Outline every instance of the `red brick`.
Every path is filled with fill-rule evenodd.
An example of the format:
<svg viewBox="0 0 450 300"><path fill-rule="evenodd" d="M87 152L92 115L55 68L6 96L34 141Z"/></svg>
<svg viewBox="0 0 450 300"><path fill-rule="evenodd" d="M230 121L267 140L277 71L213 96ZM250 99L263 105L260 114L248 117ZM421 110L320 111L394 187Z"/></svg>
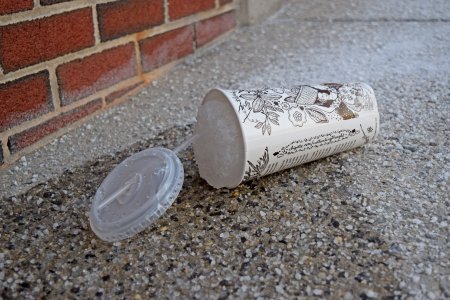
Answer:
<svg viewBox="0 0 450 300"><path fill-rule="evenodd" d="M219 0L220 6L222 6L226 4L231 3L234 1L232 0Z"/></svg>
<svg viewBox="0 0 450 300"><path fill-rule="evenodd" d="M119 98L136 88L144 82L142 81L137 83L122 89L114 92L105 97L105 100L107 104L108 104Z"/></svg>
<svg viewBox="0 0 450 300"><path fill-rule="evenodd" d="M8 144L11 153L14 153L23 149L35 143L44 137L53 133L64 127L69 125L101 108L102 104L101 99L97 99L83 106L62 114L41 124L9 137Z"/></svg>
<svg viewBox="0 0 450 300"><path fill-rule="evenodd" d="M215 0L192 0L188 1L184 0L169 0L169 14L170 20L174 20L203 11L215 8Z"/></svg>
<svg viewBox="0 0 450 300"><path fill-rule="evenodd" d="M6 73L69 53L94 45L93 24L91 8L87 8L36 20L0 27L0 62L3 68Z"/></svg>
<svg viewBox="0 0 450 300"><path fill-rule="evenodd" d="M72 0L40 0L40 4L43 5L49 5L65 2L74 1Z"/></svg>
<svg viewBox="0 0 450 300"><path fill-rule="evenodd" d="M17 79L17 80L0 85L0 132L1 132L8 128L41 115L53 109L52 101L49 82L49 76L48 71L43 71L38 73Z"/></svg>
<svg viewBox="0 0 450 300"><path fill-rule="evenodd" d="M26 10L32 9L34 5L34 4L33 0L1 0L0 3L0 15L9 14Z"/></svg>
<svg viewBox="0 0 450 300"><path fill-rule="evenodd" d="M103 51L84 58L69 62L58 67L57 74L61 99L61 103L65 105L69 104L79 99L111 86L121 81L137 75L137 69L134 44L130 43L125 45Z"/></svg>
<svg viewBox="0 0 450 300"><path fill-rule="evenodd" d="M235 14L234 12L230 12L196 23L196 42L198 47L200 47L211 41L222 34L230 30L236 26Z"/></svg>
<svg viewBox="0 0 450 300"><path fill-rule="evenodd" d="M173 30L144 40L140 41L141 58L143 71L148 72L161 66L190 54L194 52L193 41L193 26L187 26L182 28Z"/></svg>
<svg viewBox="0 0 450 300"><path fill-rule="evenodd" d="M97 5L97 10L100 34L102 41L109 40L132 33L141 31L163 23L164 21L164 4L163 0L121 0L123 1L113 2Z"/></svg>

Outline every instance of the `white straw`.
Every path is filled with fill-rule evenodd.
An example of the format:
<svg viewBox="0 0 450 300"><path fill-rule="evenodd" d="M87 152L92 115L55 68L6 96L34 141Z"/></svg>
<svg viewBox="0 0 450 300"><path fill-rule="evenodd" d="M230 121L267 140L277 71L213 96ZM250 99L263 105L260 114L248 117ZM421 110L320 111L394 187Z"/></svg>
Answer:
<svg viewBox="0 0 450 300"><path fill-rule="evenodd" d="M192 142L196 140L199 136L198 134L193 134L195 135L192 135L182 143L178 146L175 148L173 150L174 153L177 154L187 148Z"/></svg>

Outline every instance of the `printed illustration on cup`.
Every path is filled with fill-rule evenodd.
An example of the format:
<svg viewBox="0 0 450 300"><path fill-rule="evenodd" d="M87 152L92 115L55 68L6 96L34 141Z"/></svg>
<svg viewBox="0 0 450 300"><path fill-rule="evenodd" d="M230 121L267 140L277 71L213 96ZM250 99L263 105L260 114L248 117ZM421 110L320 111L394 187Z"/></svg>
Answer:
<svg viewBox="0 0 450 300"><path fill-rule="evenodd" d="M287 89L282 88L276 89L246 90L233 91L233 99L238 103L238 110L243 123L252 123L256 129L260 129L263 135L267 134L271 136L273 126L280 126L280 122L284 120L288 120L292 126L298 127L311 126L318 123L326 123L357 118L359 112L367 110L373 110L373 105L372 98L368 91L360 84L344 84L327 83L320 85L303 85Z"/></svg>
<svg viewBox="0 0 450 300"><path fill-rule="evenodd" d="M269 151L267 146L263 154L256 162L252 163L251 161L247 161L248 165L248 170L245 171L244 180L248 180L254 178L261 177L264 172L268 166L269 164Z"/></svg>

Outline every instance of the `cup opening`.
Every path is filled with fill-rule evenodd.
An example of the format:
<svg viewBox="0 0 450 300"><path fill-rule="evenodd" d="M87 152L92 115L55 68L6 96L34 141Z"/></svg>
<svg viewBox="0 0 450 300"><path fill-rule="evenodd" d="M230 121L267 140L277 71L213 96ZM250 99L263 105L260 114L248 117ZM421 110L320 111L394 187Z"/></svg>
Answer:
<svg viewBox="0 0 450 300"><path fill-rule="evenodd" d="M199 137L193 144L194 151L199 170L200 176L206 180L210 185L216 188L229 187L235 187L240 184L244 176L246 155L246 146L244 140L243 131L236 111L227 96L221 90L215 89L208 93L199 109L197 117L197 123L194 130Z"/></svg>

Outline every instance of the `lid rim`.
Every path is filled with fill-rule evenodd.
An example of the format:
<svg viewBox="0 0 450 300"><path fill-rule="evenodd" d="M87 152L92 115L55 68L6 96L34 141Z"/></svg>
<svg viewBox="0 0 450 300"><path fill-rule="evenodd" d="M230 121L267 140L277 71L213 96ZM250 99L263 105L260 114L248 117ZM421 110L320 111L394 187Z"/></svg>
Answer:
<svg viewBox="0 0 450 300"><path fill-rule="evenodd" d="M145 154L146 151L151 150L157 150L159 151L164 150L160 153L164 154L165 161L172 166L167 168L163 178L161 182L160 189L155 196L156 199L161 199L162 202L166 195L170 193L170 185L167 185L171 182L176 182L176 178L175 175L178 168L174 159L173 155L170 155L165 148L152 148L140 152L130 157L123 161L125 164L130 162L132 158L141 155ZM97 211L93 210L92 213L95 214L96 220L97 228L103 228L107 231L112 230L116 230L116 228L121 227L125 224L129 223L133 224L135 220L140 218L147 214L147 210L151 209L150 205L143 210L137 213L131 214L124 219L119 220L110 222L105 222L101 220ZM109 176L114 173L114 169L106 178L104 181L107 181ZM122 163L117 166L118 168ZM140 156L138 159L142 159ZM91 207L94 209L94 206Z"/></svg>
<svg viewBox="0 0 450 300"><path fill-rule="evenodd" d="M93 232L102 240L112 242L122 240L130 237L142 231L159 218L172 204L177 197L182 188L184 179L184 171L182 163L174 152L165 148L152 148L140 152L134 155L138 155L143 152L151 150L163 153L167 160L173 166L166 169L162 183L164 187L162 191L158 191L154 197L158 197L152 201L157 201L157 208L150 206L139 214L134 216L133 220L124 222L121 226L114 228L107 226L102 226L102 224L112 224L116 223L106 223L99 220L98 215L95 211L97 207L95 202L96 198L94 197L90 213L90 225ZM114 172L115 168L105 179L106 180ZM123 163L134 156L132 156L123 161ZM119 164L116 168L120 166Z"/></svg>

